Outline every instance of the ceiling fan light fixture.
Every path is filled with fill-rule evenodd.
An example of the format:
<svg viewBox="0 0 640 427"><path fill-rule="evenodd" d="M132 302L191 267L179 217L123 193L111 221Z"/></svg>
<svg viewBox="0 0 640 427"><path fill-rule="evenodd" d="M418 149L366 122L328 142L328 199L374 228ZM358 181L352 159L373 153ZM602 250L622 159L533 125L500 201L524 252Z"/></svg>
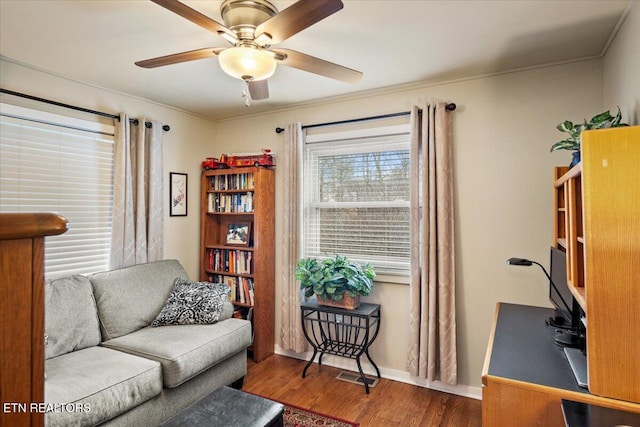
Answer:
<svg viewBox="0 0 640 427"><path fill-rule="evenodd" d="M225 49L218 55L220 65L223 71L233 77L247 81L257 81L267 79L273 75L277 64L273 56L264 51L254 47L242 46L236 46L236 47Z"/></svg>

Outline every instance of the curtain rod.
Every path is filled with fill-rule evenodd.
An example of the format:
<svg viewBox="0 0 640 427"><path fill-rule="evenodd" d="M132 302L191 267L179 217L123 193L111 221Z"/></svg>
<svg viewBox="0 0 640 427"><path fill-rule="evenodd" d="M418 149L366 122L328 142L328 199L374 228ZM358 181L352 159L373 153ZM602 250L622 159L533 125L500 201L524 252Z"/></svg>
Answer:
<svg viewBox="0 0 640 427"><path fill-rule="evenodd" d="M383 115L374 116L338 121L307 125L303 125L301 129L307 129L311 128L329 126L341 124L345 124L373 120L390 118L404 116L412 114L410 111L405 111L403 112L394 113ZM445 108L448 111L453 111L457 108L455 103L448 103ZM279 134L284 132L284 128L278 127L274 131Z"/></svg>
<svg viewBox="0 0 640 427"><path fill-rule="evenodd" d="M105 117L120 120L120 116L108 113L87 109L80 107L62 103L22 93L0 88L0 92L6 94L24 98L36 101L61 107L74 110ZM129 119L129 122L137 126L139 123L139 119ZM161 128L165 131L170 131L170 126L164 124ZM145 122L145 128L152 128L152 122Z"/></svg>

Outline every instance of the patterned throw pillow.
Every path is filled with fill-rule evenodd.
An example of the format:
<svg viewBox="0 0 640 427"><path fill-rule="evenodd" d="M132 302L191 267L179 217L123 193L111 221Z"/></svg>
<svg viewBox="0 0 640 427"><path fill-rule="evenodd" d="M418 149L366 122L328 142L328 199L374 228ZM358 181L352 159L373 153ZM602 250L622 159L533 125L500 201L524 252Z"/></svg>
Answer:
<svg viewBox="0 0 640 427"><path fill-rule="evenodd" d="M193 282L180 278L176 278L170 295L164 306L156 318L150 326L180 325L191 324L212 324L218 321L225 301L227 301L230 290L229 286L225 284L212 283L206 282Z"/></svg>

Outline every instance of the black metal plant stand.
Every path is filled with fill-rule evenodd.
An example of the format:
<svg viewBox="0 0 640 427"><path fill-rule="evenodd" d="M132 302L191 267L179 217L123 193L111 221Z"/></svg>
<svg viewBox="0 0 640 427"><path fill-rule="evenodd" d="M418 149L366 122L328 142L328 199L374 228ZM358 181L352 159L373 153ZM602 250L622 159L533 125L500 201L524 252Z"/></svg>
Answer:
<svg viewBox="0 0 640 427"><path fill-rule="evenodd" d="M380 305L376 304L361 303L359 308L351 310L318 305L316 299L305 303L301 303L302 327L304 335L313 348L313 354L303 369L302 377L305 378L307 370L314 360L317 353L321 353L317 362L321 365L323 355L328 354L355 359L362 380L365 387L366 394L369 394L369 385L361 366L360 357L364 354L375 369L379 379L381 373L369 354L369 348L378 335L380 324Z"/></svg>

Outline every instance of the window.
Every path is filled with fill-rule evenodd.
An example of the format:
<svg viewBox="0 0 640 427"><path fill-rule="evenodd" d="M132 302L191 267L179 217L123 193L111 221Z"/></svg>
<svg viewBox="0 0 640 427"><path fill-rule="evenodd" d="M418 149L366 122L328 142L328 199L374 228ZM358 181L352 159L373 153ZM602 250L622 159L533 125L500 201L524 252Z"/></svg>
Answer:
<svg viewBox="0 0 640 427"><path fill-rule="evenodd" d="M62 235L47 237L45 241L45 278L50 279L71 274L85 274L108 269L113 197L113 126L107 126L94 122L76 119L10 105L2 104L0 110L0 212L54 212L66 217L69 223L69 230Z"/></svg>
<svg viewBox="0 0 640 427"><path fill-rule="evenodd" d="M303 249L305 257L322 257L337 253L360 263L370 262L379 274L409 275L410 253L409 128L405 125L360 131L308 136L305 144L304 173L304 190Z"/></svg>

